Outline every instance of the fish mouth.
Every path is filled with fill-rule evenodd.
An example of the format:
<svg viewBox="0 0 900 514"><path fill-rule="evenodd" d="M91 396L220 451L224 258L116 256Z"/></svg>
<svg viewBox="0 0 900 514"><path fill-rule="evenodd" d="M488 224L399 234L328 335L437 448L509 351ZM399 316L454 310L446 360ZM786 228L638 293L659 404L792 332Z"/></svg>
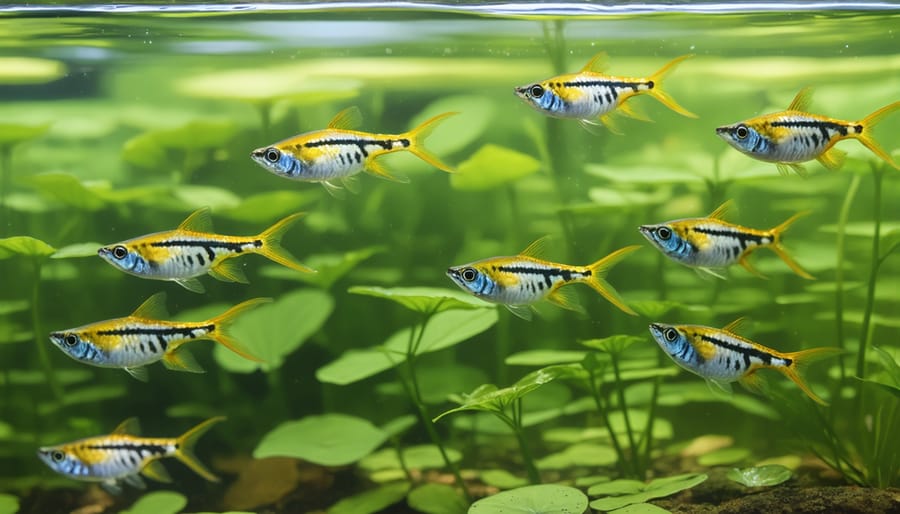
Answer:
<svg viewBox="0 0 900 514"><path fill-rule="evenodd" d="M457 278L459 275L459 270L460 269L451 267L447 269L446 274L448 276L452 278Z"/></svg>
<svg viewBox="0 0 900 514"><path fill-rule="evenodd" d="M254 159L258 159L263 158L266 148L259 148L250 152L250 156Z"/></svg>
<svg viewBox="0 0 900 514"><path fill-rule="evenodd" d="M111 253L111 249L107 247L102 247L97 250L97 252L98 256L102 257L106 257L107 256Z"/></svg>
<svg viewBox="0 0 900 514"><path fill-rule="evenodd" d="M514 88L514 95L520 98L527 98L527 91L528 87L526 86L520 86Z"/></svg>
<svg viewBox="0 0 900 514"><path fill-rule="evenodd" d="M653 227L648 225L642 225L638 227L639 231L646 236L651 234L653 230Z"/></svg>
<svg viewBox="0 0 900 514"><path fill-rule="evenodd" d="M726 126L721 126L716 128L715 130L717 135L730 134L734 129L734 127L730 125Z"/></svg>

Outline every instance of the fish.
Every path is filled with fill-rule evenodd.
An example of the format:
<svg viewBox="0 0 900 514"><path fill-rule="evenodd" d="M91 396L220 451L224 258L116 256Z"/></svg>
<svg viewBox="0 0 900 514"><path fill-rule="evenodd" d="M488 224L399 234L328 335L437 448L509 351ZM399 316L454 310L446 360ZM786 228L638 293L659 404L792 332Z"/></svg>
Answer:
<svg viewBox="0 0 900 514"><path fill-rule="evenodd" d="M630 98L641 95L650 95L670 109L686 117L697 118L697 116L680 105L662 89L663 79L681 63L693 55L683 55L672 60L648 78L621 77L605 75L607 55L602 51L596 55L577 73L560 75L543 81L514 88L515 94L533 108L551 117L577 119L587 128L600 122L614 133L621 133L612 117L613 112L637 119L650 121L646 116L640 113L630 104L625 104Z"/></svg>
<svg viewBox="0 0 900 514"><path fill-rule="evenodd" d="M859 121L845 121L807 112L814 92L811 87L807 87L800 90L785 111L763 115L733 124L716 128L716 134L737 150L758 160L774 163L781 174L786 175L792 171L802 176L806 176L806 169L800 163L815 159L829 170L839 169L845 161L846 152L833 147L837 142L847 139L856 139L881 159L896 169L900 167L872 136L873 129L880 120L900 108L900 100L881 108Z"/></svg>
<svg viewBox="0 0 900 514"><path fill-rule="evenodd" d="M228 236L213 233L209 207L204 207L195 211L174 230L155 233L102 247L98 251L98 255L107 262L126 273L148 279L172 281L193 292L202 293L206 291L201 282L195 278L208 273L218 280L243 283L249 283L241 267L231 259L246 254L259 254L277 263L300 272L315 272L310 268L298 262L279 244L283 235L304 213L297 213L286 217L256 236Z"/></svg>
<svg viewBox="0 0 900 514"><path fill-rule="evenodd" d="M840 348L826 347L814 348L796 352L782 353L735 334L744 321L742 317L720 329L697 325L672 325L661 323L650 323L649 329L654 339L668 356L679 366L705 379L710 385L727 392L731 391L731 383L736 381L749 390L758 392L765 389L756 371L767 368L779 371L796 384L809 398L821 405L828 405L825 401L813 392L802 376L803 371L809 363L844 353Z"/></svg>
<svg viewBox="0 0 900 514"><path fill-rule="evenodd" d="M727 267L737 263L753 274L762 278L767 278L752 266L748 259L751 253L761 248L768 248L778 255L796 274L806 279L814 280L814 277L804 270L786 251L782 245L782 237L784 232L801 217L810 214L809 210L794 215L774 228L763 230L749 228L727 222L722 219L733 203L727 200L707 217L676 220L654 225L643 225L639 227L640 233L665 255L674 261L720 278L725 278L712 269Z"/></svg>
<svg viewBox="0 0 900 514"><path fill-rule="evenodd" d="M174 457L205 479L212 482L219 482L218 478L200 462L194 454L193 449L200 437L216 424L226 420L222 415L208 419L176 438L141 438L139 424L136 418L127 418L111 434L87 438L58 445L41 447L37 453L38 457L54 471L69 478L82 481L97 482L111 494L121 493L121 484L128 484L141 489L147 487L141 476L165 483L173 481L159 459Z"/></svg>
<svg viewBox="0 0 900 514"><path fill-rule="evenodd" d="M240 303L218 316L201 322L186 322L166 321L165 293L157 293L150 297L128 316L94 323L71 329L53 332L49 336L52 343L74 360L98 367L123 369L138 380L147 381L146 366L161 361L170 370L200 373L205 372L183 345L194 340L206 339L214 341L245 358L257 362L262 362L234 338L230 333L230 326L240 314L265 303L271 302L271 298L256 298Z"/></svg>
<svg viewBox="0 0 900 514"><path fill-rule="evenodd" d="M453 169L424 147L423 142L444 119L459 113L447 112L434 116L408 132L396 135L367 133L353 130L361 125L362 117L358 108L350 107L340 112L331 120L326 129L304 133L252 151L251 159L265 169L276 175L298 181L321 183L330 194L338 195L342 189L341 184L354 192L355 186L350 178L364 171L381 178L397 182L408 182L391 173L383 163L376 159L380 156L401 151L408 151L434 167L451 173Z"/></svg>
<svg viewBox="0 0 900 514"><path fill-rule="evenodd" d="M531 305L545 299L563 308L584 313L573 292L562 287L574 283L585 283L622 311L632 315L636 314L604 278L609 270L627 255L641 247L636 245L622 248L587 266L574 266L547 261L541 258L547 238L539 238L516 256L495 257L449 268L447 274L460 288L483 300L503 305L518 317L528 320L532 319Z"/></svg>

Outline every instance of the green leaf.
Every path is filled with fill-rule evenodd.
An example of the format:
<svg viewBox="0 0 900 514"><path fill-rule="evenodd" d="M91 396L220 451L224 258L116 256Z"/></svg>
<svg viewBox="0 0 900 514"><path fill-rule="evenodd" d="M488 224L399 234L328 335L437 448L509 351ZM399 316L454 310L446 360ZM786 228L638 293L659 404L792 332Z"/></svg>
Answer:
<svg viewBox="0 0 900 514"><path fill-rule="evenodd" d="M50 172L24 177L20 181L29 185L46 197L59 204L89 211L97 211L105 207L107 203L103 198L74 175L60 172Z"/></svg>
<svg viewBox="0 0 900 514"><path fill-rule="evenodd" d="M453 188L463 191L484 191L513 182L523 177L536 173L541 167L541 162L529 155L507 148L492 144L486 144L459 165L456 172L451 175L450 181Z"/></svg>
<svg viewBox="0 0 900 514"><path fill-rule="evenodd" d="M94 385L68 390L59 403L43 403L38 405L38 412L42 415L48 415L64 407L70 407L85 404L93 404L125 396L128 392L126 387L122 384L100 386L102 385ZM105 370L119 373L123 372L116 370Z"/></svg>
<svg viewBox="0 0 900 514"><path fill-rule="evenodd" d="M640 503L638 504L633 504L616 510L610 511L610 514L665 514L670 513L670 511L649 503Z"/></svg>
<svg viewBox="0 0 900 514"><path fill-rule="evenodd" d="M448 155L463 149L470 144L481 139L482 135L486 130L493 116L495 109L495 102L487 97L471 95L444 96L430 104L410 121L410 126L415 126L436 115L446 112L456 112L460 113L441 122L440 126L434 130L434 135L428 138L426 142L427 148L437 155L442 156Z"/></svg>
<svg viewBox="0 0 900 514"><path fill-rule="evenodd" d="M216 345L214 355L218 363L225 369L232 372L249 373L259 368L267 370L276 369L282 365L285 357L297 349L312 335L318 331L331 314L334 304L332 297L327 293L318 290L300 289L282 296L273 303L261 306L241 315L234 323L232 333L252 354L264 361L257 363L243 358L221 345Z"/></svg>
<svg viewBox="0 0 900 514"><path fill-rule="evenodd" d="M629 305L636 312L642 316L651 320L660 320L672 310L686 307L683 303L669 300L665 301L644 300L638 301L630 301Z"/></svg>
<svg viewBox="0 0 900 514"><path fill-rule="evenodd" d="M327 414L318 416L309 416L297 421L285 422L264 436L252 455L257 459L275 456L280 456L303 459L313 463L325 466L340 466L354 463L369 454L385 441L388 435L364 419L342 414Z"/></svg>
<svg viewBox="0 0 900 514"><path fill-rule="evenodd" d="M272 191L256 194L242 199L240 203L232 207L219 210L216 214L228 218L249 223L260 224L267 223L272 220L281 218L298 211L299 209L315 200L318 196L310 191Z"/></svg>
<svg viewBox="0 0 900 514"><path fill-rule="evenodd" d="M658 404L669 407L676 407L694 402L712 402L716 403L725 401L738 410L773 420L779 419L778 413L766 403L752 396L736 394L724 398L711 390L709 386L701 381L693 383L680 383L677 389L663 388L660 393Z"/></svg>
<svg viewBox="0 0 900 514"><path fill-rule="evenodd" d="M26 311L30 308L30 303L26 300L4 300L0 302L0 315L5 315L20 312Z"/></svg>
<svg viewBox="0 0 900 514"><path fill-rule="evenodd" d="M792 473L790 469L780 465L773 464L764 466L745 468L733 468L726 475L728 479L739 483L748 487L764 487L777 485L787 481L792 477Z"/></svg>
<svg viewBox="0 0 900 514"><path fill-rule="evenodd" d="M68 245L59 249L51 255L51 259L64 259L73 258L92 257L96 256L99 248L103 246L102 243L90 242Z"/></svg>
<svg viewBox="0 0 900 514"><path fill-rule="evenodd" d="M493 308L493 305L461 292L444 288L416 287L385 288L374 286L353 286L347 292L392 300L411 310L422 313L436 313L454 309L472 309Z"/></svg>
<svg viewBox="0 0 900 514"><path fill-rule="evenodd" d="M607 511L618 509L628 505L644 503L652 499L665 497L693 487L706 480L708 475L702 474L684 474L655 480L647 484L631 480L619 480L594 486L587 491L591 497L601 495L607 497L592 501L590 505L592 509Z"/></svg>
<svg viewBox="0 0 900 514"><path fill-rule="evenodd" d="M19 509L19 497L9 494L0 494L0 514L16 514Z"/></svg>
<svg viewBox="0 0 900 514"><path fill-rule="evenodd" d="M0 240L0 260L10 258L17 255L36 257L46 257L54 253L56 249L44 242L29 236L15 236Z"/></svg>
<svg viewBox="0 0 900 514"><path fill-rule="evenodd" d="M123 514L178 514L187 504L187 499L182 495L176 492L170 491L158 491L146 494L138 499L129 509L123 511Z"/></svg>
<svg viewBox="0 0 900 514"><path fill-rule="evenodd" d="M575 362L579 362L585 357L586 353L582 351L560 350L527 350L508 356L505 360L505 364L512 366L545 366L553 364L558 364Z"/></svg>
<svg viewBox="0 0 900 514"><path fill-rule="evenodd" d="M278 66L257 67L209 72L197 75L190 75L180 78L175 87L180 94L194 97L244 101L261 104L269 103L277 99L289 98L298 105L313 105L317 106L331 102L350 99L358 95L359 81L341 78L331 78L332 72L324 70L312 73L308 63L292 63ZM279 80L271 80L276 75Z"/></svg>
<svg viewBox="0 0 900 514"><path fill-rule="evenodd" d="M503 513L540 514L582 514L588 507L588 498L579 490L571 487L549 484L528 486L498 493L475 502L469 510L469 514L498 514Z"/></svg>
<svg viewBox="0 0 900 514"><path fill-rule="evenodd" d="M881 234L880 245L881 252L880 259L883 260L900 247L900 228L898 228Z"/></svg>
<svg viewBox="0 0 900 514"><path fill-rule="evenodd" d="M410 488L410 484L403 482L385 485L348 498L343 499L328 509L327 514L373 514L403 500Z"/></svg>
<svg viewBox="0 0 900 514"><path fill-rule="evenodd" d="M406 414L396 418L385 424L380 428L390 437L398 437L414 426L417 422L416 417L410 414Z"/></svg>
<svg viewBox="0 0 900 514"><path fill-rule="evenodd" d="M698 458L698 464L707 467L717 466L736 463L746 459L752 454L747 448L723 448L703 455Z"/></svg>
<svg viewBox="0 0 900 514"><path fill-rule="evenodd" d="M633 344L638 343L646 343L647 338L643 337L624 335L616 335L605 338L580 341L581 344L590 348L614 355L620 355Z"/></svg>
<svg viewBox="0 0 900 514"><path fill-rule="evenodd" d="M0 123L0 147L9 147L41 136L46 133L50 126L49 124L39 125L29 125L5 123Z"/></svg>
<svg viewBox="0 0 900 514"><path fill-rule="evenodd" d="M511 489L528 485L528 480L523 477L519 477L512 474L508 471L503 469L491 469L487 470L482 470L479 475L481 479L485 484L502 489Z"/></svg>
<svg viewBox="0 0 900 514"><path fill-rule="evenodd" d="M383 349L349 350L337 359L319 368L316 372L316 377L320 382L338 385L348 385L365 379L394 367L403 360L403 356L398 354L389 357L388 353Z"/></svg>
<svg viewBox="0 0 900 514"><path fill-rule="evenodd" d="M351 271L359 264L374 255L385 251L385 247L373 246L352 251L330 254L313 254L304 258L304 263L318 272L314 273L300 273L282 266L267 266L262 270L261 275L282 280L293 280L307 283L328 290L332 285Z"/></svg>
<svg viewBox="0 0 900 514"><path fill-rule="evenodd" d="M539 469L546 470L561 470L570 469L576 467L587 467L608 466L614 464L617 460L617 455L613 448L606 446L590 443L578 443L570 446L561 452L551 454L538 460L536 464Z"/></svg>
<svg viewBox="0 0 900 514"><path fill-rule="evenodd" d="M443 468L445 464L439 448L433 445L417 445L408 447L402 449L404 461L409 469L438 469ZM358 465L361 469L373 472L389 469L402 469L401 465L395 448L385 448L372 453L359 461ZM461 461L462 457L460 452L451 448L445 448L449 460L454 463Z"/></svg>
<svg viewBox="0 0 900 514"><path fill-rule="evenodd" d="M217 187L187 184L182 184L173 190L174 197L171 203L172 210L177 210L179 211L188 210L192 211L204 207L209 207L215 211L222 209L234 208L240 204L241 200L237 195L229 190Z"/></svg>
<svg viewBox="0 0 900 514"><path fill-rule="evenodd" d="M420 486L410 492L407 501L409 506L418 512L429 514L466 514L468 505L464 498L452 486L431 483Z"/></svg>

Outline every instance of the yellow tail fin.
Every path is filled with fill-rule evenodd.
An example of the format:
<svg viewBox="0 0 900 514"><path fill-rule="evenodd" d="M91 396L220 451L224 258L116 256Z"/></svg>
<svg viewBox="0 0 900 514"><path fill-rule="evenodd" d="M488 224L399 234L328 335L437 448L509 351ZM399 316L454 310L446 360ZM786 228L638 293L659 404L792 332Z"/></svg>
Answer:
<svg viewBox="0 0 900 514"><path fill-rule="evenodd" d="M592 264L587 267L592 272L585 282L610 302L624 312L633 315L637 315L631 308L627 306L616 290L605 279L606 274L621 260L627 255L641 248L639 245L632 245L620 249L612 253Z"/></svg>
<svg viewBox="0 0 900 514"><path fill-rule="evenodd" d="M900 167L884 149L879 144L874 138L872 134L874 126L885 116L895 111L900 108L900 100L879 109L860 121L856 123L856 133L853 137L857 139L870 150L886 162L896 169L900 169Z"/></svg>
<svg viewBox="0 0 900 514"><path fill-rule="evenodd" d="M301 264L292 257L281 245L281 240L284 234L304 213L296 213L285 218L279 221L259 235L257 238L262 240L262 246L256 252L277 263L298 271L305 272L315 272L315 270Z"/></svg>
<svg viewBox="0 0 900 514"><path fill-rule="evenodd" d="M662 84L664 77L683 61L694 55L688 54L674 59L664 66L649 78L652 83L651 88L647 92L670 109L684 116L697 119L697 115L687 110L676 102L671 96L662 89Z"/></svg>
<svg viewBox="0 0 900 514"><path fill-rule="evenodd" d="M803 269L785 250L781 243L781 239L784 232L798 219L811 213L811 211L804 211L794 215L779 225L771 229L770 232L772 235L773 242L770 248L777 255L798 275L806 279L815 280L815 278Z"/></svg>
<svg viewBox="0 0 900 514"><path fill-rule="evenodd" d="M783 366L776 368L780 371L788 378L794 382L806 395L814 401L824 406L829 405L813 392L803 377L803 372L806 367L813 362L841 354L843 350L831 347L825 347L823 348L816 348L790 353L784 354L783 358L791 359L791 364L787 366Z"/></svg>
<svg viewBox="0 0 900 514"><path fill-rule="evenodd" d="M436 156L425 148L423 144L425 140L437 126L439 122L448 117L459 114L455 112L449 112L437 115L427 120L415 128L404 134L403 137L409 139L410 143L408 150L415 155L427 163L444 171L449 172L453 171L452 167L444 163Z"/></svg>
<svg viewBox="0 0 900 514"><path fill-rule="evenodd" d="M178 438L176 442L178 446L175 457L202 477L209 481L218 482L219 478L206 468L197 458L193 453L193 449L200 437L214 425L225 420L225 416L218 416L207 420L194 427Z"/></svg>
<svg viewBox="0 0 900 514"><path fill-rule="evenodd" d="M215 328L209 337L243 358L257 362L263 362L261 359L255 356L250 352L240 343L231 336L230 329L231 325L240 314L263 304L271 302L272 298L255 298L238 304L222 314L210 320L206 323L213 324Z"/></svg>

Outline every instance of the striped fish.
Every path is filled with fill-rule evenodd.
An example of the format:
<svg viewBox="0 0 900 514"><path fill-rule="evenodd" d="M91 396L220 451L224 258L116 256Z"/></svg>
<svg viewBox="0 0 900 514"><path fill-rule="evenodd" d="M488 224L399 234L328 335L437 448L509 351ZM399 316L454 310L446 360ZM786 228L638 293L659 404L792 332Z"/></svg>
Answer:
<svg viewBox="0 0 900 514"><path fill-rule="evenodd" d="M193 372L204 372L200 366L182 345L188 342L201 339L213 340L245 358L259 362L258 358L254 356L230 335L229 328L239 314L272 300L265 298L259 298L246 301L233 307L223 314L203 322L184 322L162 321L168 317L165 307L165 293L157 293L149 298L129 316L95 323L49 334L51 341L66 354L77 361L100 367L123 369L136 378L143 381L147 380L146 366L161 360L166 367L173 370Z"/></svg>
<svg viewBox="0 0 900 514"><path fill-rule="evenodd" d="M612 267L628 254L640 248L639 246L629 246L618 250L588 266L573 266L551 262L541 259L546 238L540 238L518 255L510 257L495 257L449 268L447 274L460 288L486 301L503 305L516 315L528 320L532 318L530 305L545 299L563 308L584 312L573 293L560 288L573 283L584 283L588 285L621 310L629 314L635 315L634 311L626 305L614 288L605 280L605 276Z"/></svg>
<svg viewBox="0 0 900 514"><path fill-rule="evenodd" d="M40 447L38 457L55 472L76 480L96 482L113 494L121 492L120 483L126 483L142 489L146 486L140 475L162 482L171 482L171 477L158 459L173 457L179 460L206 480L216 482L220 480L200 462L193 453L193 448L201 436L217 423L224 421L226 417L215 417L201 423L177 438L139 438L139 427L136 418L130 418L121 423L112 434L88 438L55 446Z"/></svg>
<svg viewBox="0 0 900 514"><path fill-rule="evenodd" d="M350 177L364 171L379 177L394 181L405 182L389 172L382 162L376 160L379 156L400 151L409 151L432 166L448 172L453 170L424 147L423 142L442 120L457 113L449 112L434 116L408 132L399 135L366 133L354 130L362 121L360 111L354 106L337 113L325 129L301 134L250 152L252 160L273 174L294 180L322 183L330 193L337 194L341 188L337 181L354 190Z"/></svg>
<svg viewBox="0 0 900 514"><path fill-rule="evenodd" d="M802 377L801 373L805 366L815 361L842 353L841 349L824 347L789 353L782 353L744 338L734 333L744 320L739 319L721 329L695 325L670 325L659 323L650 324L649 329L654 339L677 365L707 380L710 384L730 392L730 383L737 381L753 392L764 388L756 371L766 368L775 369L794 382L812 400L823 405L828 404L814 393Z"/></svg>
<svg viewBox="0 0 900 514"><path fill-rule="evenodd" d="M310 272L314 271L296 261L280 244L281 236L304 214L298 213L284 218L257 236L226 236L213 233L209 207L204 207L194 212L175 229L143 236L100 248L97 254L113 266L129 274L149 279L173 281L191 291L202 293L206 290L196 277L209 273L215 278L224 281L247 283L247 279L241 267L230 259L245 254L259 254L277 263L301 272Z"/></svg>
<svg viewBox="0 0 900 514"><path fill-rule="evenodd" d="M718 127L715 132L730 145L741 152L756 159L774 163L781 174L788 174L791 170L805 176L805 168L799 163L815 159L828 169L839 169L843 164L847 153L832 147L838 142L845 139L856 139L883 160L895 168L900 167L872 136L873 128L882 118L900 108L900 101L887 105L859 121L843 121L807 112L812 96L812 89L808 87L799 91L789 106L787 110L757 117L734 124Z"/></svg>
<svg viewBox="0 0 900 514"><path fill-rule="evenodd" d="M648 240L668 257L680 263L722 278L713 268L723 268L738 263L753 274L766 278L749 263L748 256L754 251L761 248L769 248L774 252L798 275L807 279L815 279L789 256L781 244L783 233L799 218L810 212L798 213L774 228L767 230L759 230L728 223L722 219L732 203L728 200L706 218L682 219L655 225L643 225L638 228Z"/></svg>
<svg viewBox="0 0 900 514"><path fill-rule="evenodd" d="M551 117L577 119L584 125L596 125L598 120L615 133L620 133L611 115L615 112L634 118L649 121L646 117L624 102L635 96L646 94L652 96L672 110L682 115L693 118L698 117L681 106L667 93L662 88L662 81L675 67L692 55L685 55L674 59L648 78L619 77L605 75L607 55L601 52L593 57L578 73L561 75L540 82L514 88L515 94L535 109Z"/></svg>

